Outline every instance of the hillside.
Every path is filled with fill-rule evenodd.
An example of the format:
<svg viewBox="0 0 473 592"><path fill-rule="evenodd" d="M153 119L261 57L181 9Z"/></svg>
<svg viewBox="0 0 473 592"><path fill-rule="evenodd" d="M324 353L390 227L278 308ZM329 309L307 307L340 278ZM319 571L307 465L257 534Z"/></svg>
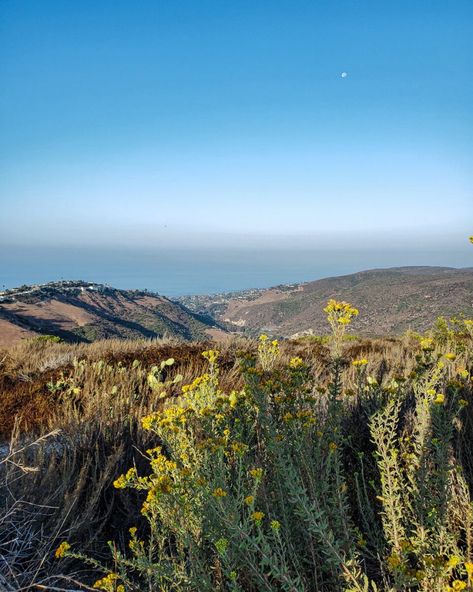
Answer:
<svg viewBox="0 0 473 592"><path fill-rule="evenodd" d="M264 290L255 290L210 296L197 296L181 298L180 302L199 314L209 314L217 321L249 334L255 334L262 331L285 337L312 332L323 335L328 329L323 309L329 297L349 301L360 310L360 314L353 324L353 331L361 335L375 335L398 334L409 328L419 331L425 331L438 316L473 316L473 268L460 269L439 267L401 267L403 268L376 269L338 277L333 277L296 285L286 285Z"/></svg>
<svg viewBox="0 0 473 592"><path fill-rule="evenodd" d="M67 341L78 341L89 342L104 338L152 338L166 335L178 337L189 340L214 336L223 333L214 321L202 318L186 309L183 305L172 301L160 295L139 291L118 290L98 284L91 284L79 281L63 281L36 286L25 286L0 293L0 345L8 345L22 339L44 334L56 335Z"/></svg>
<svg viewBox="0 0 473 592"><path fill-rule="evenodd" d="M323 309L328 299L333 298L349 301L361 311L353 326L353 332L364 336L399 334L409 328L423 332L440 316L473 316L473 268L460 269L436 267L404 267L371 270L299 284L283 285L268 289L259 289L205 296L187 296L172 300L158 294L135 290L119 290L99 284L91 284L79 281L64 281L35 286L25 286L0 293L0 345L8 345L22 339L44 334L56 335L67 341L91 342L102 338L150 338L168 335L190 340L221 337L230 332L241 332L251 335L265 332L284 338L308 333L325 334L328 329Z"/></svg>

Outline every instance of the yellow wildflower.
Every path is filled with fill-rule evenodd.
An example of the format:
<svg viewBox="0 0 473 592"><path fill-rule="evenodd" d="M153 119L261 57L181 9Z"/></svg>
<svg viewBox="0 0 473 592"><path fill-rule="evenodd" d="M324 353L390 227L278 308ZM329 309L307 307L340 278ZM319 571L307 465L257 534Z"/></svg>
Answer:
<svg viewBox="0 0 473 592"><path fill-rule="evenodd" d="M248 450L248 446L245 444L241 442L233 442L231 445L232 450L239 456L241 456Z"/></svg>
<svg viewBox="0 0 473 592"><path fill-rule="evenodd" d="M69 543L65 541L59 545L55 552L55 558L61 558L65 556L70 549L71 547Z"/></svg>
<svg viewBox="0 0 473 592"><path fill-rule="evenodd" d="M202 352L202 356L206 359L207 359L210 364L215 364L216 361L219 355L219 351L215 350L210 350Z"/></svg>
<svg viewBox="0 0 473 592"><path fill-rule="evenodd" d="M260 480L262 477L263 473L263 469L259 468L254 468L250 470L249 473L255 480Z"/></svg>
<svg viewBox="0 0 473 592"><path fill-rule="evenodd" d="M460 558L458 556L454 555L452 555L448 560L446 566L447 568L452 569L456 567L460 562Z"/></svg>
<svg viewBox="0 0 473 592"><path fill-rule="evenodd" d="M452 583L452 589L454 592L458 592L463 590L467 587L467 583L463 581L455 579Z"/></svg>
<svg viewBox="0 0 473 592"><path fill-rule="evenodd" d="M153 425L157 418L158 414L157 413L153 413L149 415L142 418L141 421L143 429L148 430L152 429Z"/></svg>
<svg viewBox="0 0 473 592"><path fill-rule="evenodd" d="M93 584L93 588L101 590L105 592L114 592L115 588L115 584L119 577L116 573L111 573L99 580L98 580ZM121 586L121 589L124 590L123 586ZM118 591L118 587L115 589Z"/></svg>
<svg viewBox="0 0 473 592"><path fill-rule="evenodd" d="M428 351L433 349L434 347L434 340L431 338L422 338L420 341L420 346L422 350Z"/></svg>
<svg viewBox="0 0 473 592"><path fill-rule="evenodd" d="M336 451L338 447L336 443L334 442L330 442L329 445L329 450L332 451Z"/></svg>
<svg viewBox="0 0 473 592"><path fill-rule="evenodd" d="M235 408L237 406L238 402L238 397L239 399L238 392L234 390L230 393L228 400L231 408Z"/></svg>
<svg viewBox="0 0 473 592"><path fill-rule="evenodd" d="M363 359L360 359L352 361L352 365L356 367L360 367L364 366L368 364L368 360L365 358L361 358Z"/></svg>
<svg viewBox="0 0 473 592"><path fill-rule="evenodd" d="M473 562L465 562L464 566L469 578L473 578Z"/></svg>
<svg viewBox="0 0 473 592"><path fill-rule="evenodd" d="M303 360L299 357L297 356L290 359L289 366L290 368L294 369L301 368L299 367L303 366Z"/></svg>
<svg viewBox="0 0 473 592"><path fill-rule="evenodd" d="M445 398L444 394L440 393L438 393L434 401L435 404L440 405L444 403L445 399Z"/></svg>
<svg viewBox="0 0 473 592"><path fill-rule="evenodd" d="M244 499L244 503L249 506L253 504L255 499L253 495L249 495Z"/></svg>
<svg viewBox="0 0 473 592"><path fill-rule="evenodd" d="M272 520L270 524L271 529L275 531L279 531L279 530L281 526L280 522L277 520Z"/></svg>
<svg viewBox="0 0 473 592"><path fill-rule="evenodd" d="M264 517L264 513L260 511L256 511L251 514L251 518L254 522L259 523L261 522Z"/></svg>
<svg viewBox="0 0 473 592"><path fill-rule="evenodd" d="M455 360L456 358L456 354L450 352L445 354L445 358L451 361Z"/></svg>
<svg viewBox="0 0 473 592"><path fill-rule="evenodd" d="M348 303L344 301L337 301L331 298L324 309L328 316L329 320L342 318L346 319L348 323L350 322L352 317L358 315L359 311Z"/></svg>
<svg viewBox="0 0 473 592"><path fill-rule="evenodd" d="M223 497L227 496L227 492L220 487L219 487L215 489L212 494L215 497Z"/></svg>

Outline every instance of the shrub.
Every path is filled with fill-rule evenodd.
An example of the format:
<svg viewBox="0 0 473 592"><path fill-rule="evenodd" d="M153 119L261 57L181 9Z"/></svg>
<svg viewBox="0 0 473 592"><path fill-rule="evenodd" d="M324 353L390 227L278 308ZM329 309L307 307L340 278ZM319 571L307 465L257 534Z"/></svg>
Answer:
<svg viewBox="0 0 473 592"><path fill-rule="evenodd" d="M473 549L472 460L467 437L471 435L471 336L463 332L435 332L417 340L415 365L406 377L380 372L373 376L367 357L352 359L342 356L342 343L346 328L357 311L348 304L330 301L326 309L333 332L329 382L315 380L308 362L298 355L281 364L279 345L262 336L255 355L246 351L238 360L243 387L225 392L222 388L218 351L204 351L207 370L181 389L179 396L169 398L162 372L173 363L171 359L154 368L147 379L162 405L142 418L142 427L156 443L146 451L147 472L132 466L114 481L115 488L134 490L142 495L140 511L144 521L130 528L128 550L111 541L113 569L63 543L57 553L77 560L84 559L103 575L93 586L104 591L273 591L412 591L462 590L473 586Z"/></svg>

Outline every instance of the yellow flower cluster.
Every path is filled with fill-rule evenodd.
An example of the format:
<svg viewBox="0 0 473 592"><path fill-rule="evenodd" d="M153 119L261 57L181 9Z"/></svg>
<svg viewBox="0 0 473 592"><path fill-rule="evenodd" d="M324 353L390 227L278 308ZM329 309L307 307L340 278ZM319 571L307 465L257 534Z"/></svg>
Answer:
<svg viewBox="0 0 473 592"><path fill-rule="evenodd" d="M215 489L212 494L215 497L220 498L225 497L227 496L227 492L220 487L219 487Z"/></svg>
<svg viewBox="0 0 473 592"><path fill-rule="evenodd" d="M236 441L231 443L231 448L234 453L239 457L243 456L248 449L248 445L245 444L241 442Z"/></svg>
<svg viewBox="0 0 473 592"><path fill-rule="evenodd" d="M150 463L154 473L157 474L167 474L177 469L177 462L170 460L161 452L161 448L158 447L152 450L150 455L151 457Z"/></svg>
<svg viewBox="0 0 473 592"><path fill-rule="evenodd" d="M445 589L446 592L461 592L461 591L466 589L467 587L467 583L463 581L456 579L452 582L452 584L447 586Z"/></svg>
<svg viewBox="0 0 473 592"><path fill-rule="evenodd" d="M206 373L196 378L191 384L185 385L182 388L182 394L186 394L193 391L202 386L207 384L208 383L210 379L210 375Z"/></svg>
<svg viewBox="0 0 473 592"><path fill-rule="evenodd" d="M55 558L61 558L65 556L70 549L71 547L69 543L65 541L59 545L55 552Z"/></svg>
<svg viewBox="0 0 473 592"><path fill-rule="evenodd" d="M303 366L304 364L303 360L300 357L296 356L297 357L292 357L289 363L289 367L292 369L297 369Z"/></svg>
<svg viewBox="0 0 473 592"><path fill-rule="evenodd" d="M269 341L268 336L263 334L259 337L258 354L258 358L262 368L264 371L268 371L272 369L274 365L280 354L279 345L278 341L276 340Z"/></svg>
<svg viewBox="0 0 473 592"><path fill-rule="evenodd" d="M172 431L177 432L180 426L185 425L187 421L187 415L190 411L190 407L185 407L178 405L171 405L159 412L155 412L142 418L141 421L143 429L148 430L158 430L161 428L168 428Z"/></svg>
<svg viewBox="0 0 473 592"><path fill-rule="evenodd" d="M125 588L121 584L117 586L116 584L119 578L119 576L115 573L111 573L99 580L98 580L93 584L93 588L101 590L105 592L125 592Z"/></svg>
<svg viewBox="0 0 473 592"><path fill-rule="evenodd" d="M263 474L263 469L261 468L254 468L250 470L249 473L255 480L259 480L262 478Z"/></svg>
<svg viewBox="0 0 473 592"><path fill-rule="evenodd" d="M158 416L158 413L154 413L149 415L142 418L141 421L142 426L144 430L151 430Z"/></svg>
<svg viewBox="0 0 473 592"><path fill-rule="evenodd" d="M115 488L120 489L122 489L126 487L130 482L136 478L136 469L134 468L130 468L125 475L122 475L115 480L113 484Z"/></svg>
<svg viewBox="0 0 473 592"><path fill-rule="evenodd" d="M368 364L368 360L365 358L361 358L363 359L354 360L352 363L353 366L358 368L361 367L362 367Z"/></svg>
<svg viewBox="0 0 473 592"><path fill-rule="evenodd" d="M251 518L254 522L259 524L263 519L265 514L263 512L259 511L256 511L251 514Z"/></svg>
<svg viewBox="0 0 473 592"><path fill-rule="evenodd" d="M202 356L206 359L207 359L210 364L215 364L217 360L219 355L219 351L215 350L210 350L202 352Z"/></svg>
<svg viewBox="0 0 473 592"><path fill-rule="evenodd" d="M434 349L434 340L431 338L423 338L421 339L420 340L420 346L422 350L426 351L430 351Z"/></svg>
<svg viewBox="0 0 473 592"><path fill-rule="evenodd" d="M446 565L447 569L452 569L456 567L460 562L460 558L458 556L454 555L453 555L448 558Z"/></svg>
<svg viewBox="0 0 473 592"><path fill-rule="evenodd" d="M359 311L348 303L344 301L337 301L334 299L330 299L323 311L327 314L327 319L331 325L338 323L340 325L348 325L351 321L351 319L359 314Z"/></svg>

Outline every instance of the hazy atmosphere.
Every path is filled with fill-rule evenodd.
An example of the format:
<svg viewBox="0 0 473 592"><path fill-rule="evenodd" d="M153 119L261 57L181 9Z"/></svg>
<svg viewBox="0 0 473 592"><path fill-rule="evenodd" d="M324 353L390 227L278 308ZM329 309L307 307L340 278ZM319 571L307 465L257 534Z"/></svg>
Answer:
<svg viewBox="0 0 473 592"><path fill-rule="evenodd" d="M436 2L224 2L76 2L1 2L1 134L0 229L2 284L12 285L29 279L22 249L33 247L40 264L35 267L37 280L47 281L67 274L60 261L68 254L69 275L103 276L131 287L119 274L109 274L120 258L138 261L133 279L140 287L159 289L163 268L156 262L171 259L177 284L164 287L171 292L203 291L204 286L182 280L189 268L180 266L175 249L191 249L202 270L213 263L224 288L248 287L273 281L295 281L375 266L419 264L469 265L467 238L473 217L473 80L471 72L473 6L470 1ZM280 272L265 278L265 269L275 265L274 250L295 251L295 265L283 262ZM244 264L261 265L254 276L235 275L229 283L222 277ZM205 255L216 248L222 251L220 257Z"/></svg>

